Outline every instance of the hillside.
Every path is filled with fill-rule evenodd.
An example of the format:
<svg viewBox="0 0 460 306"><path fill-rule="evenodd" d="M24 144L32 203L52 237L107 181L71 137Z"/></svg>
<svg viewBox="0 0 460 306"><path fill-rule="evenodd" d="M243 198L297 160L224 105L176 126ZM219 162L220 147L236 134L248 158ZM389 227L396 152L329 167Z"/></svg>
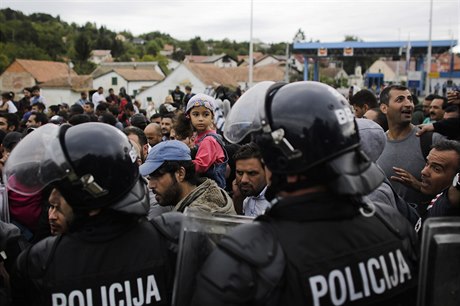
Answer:
<svg viewBox="0 0 460 306"><path fill-rule="evenodd" d="M180 41L166 34L154 30L136 37L128 32L116 33L102 26L97 28L95 24L88 21L85 25L70 24L61 20L59 16L54 17L48 14L40 13L26 15L21 12L7 8L0 10L0 56L0 73L17 58L61 61L65 62L72 61L78 73L88 73L94 69L94 65L87 61L90 55L91 50L111 50L112 57L117 61L157 61L161 64L166 64L166 58L158 53L166 43L174 46L173 59L180 61L187 55L208 55L225 53L233 57L248 54L249 42L239 42L227 40L220 41L210 40L204 41L198 36L187 41ZM285 43L271 44L268 49L264 50L267 54L285 54Z"/></svg>

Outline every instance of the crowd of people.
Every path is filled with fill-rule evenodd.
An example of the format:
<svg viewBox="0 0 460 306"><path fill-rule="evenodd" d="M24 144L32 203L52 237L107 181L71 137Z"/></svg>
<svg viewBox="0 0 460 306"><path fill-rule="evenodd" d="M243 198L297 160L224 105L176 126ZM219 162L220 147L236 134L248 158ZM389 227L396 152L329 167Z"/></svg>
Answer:
<svg viewBox="0 0 460 306"><path fill-rule="evenodd" d="M445 97L433 94L427 95L421 105L408 88L401 85L389 85L377 96L364 88L345 97L327 85L306 81L290 83L260 82L234 101L193 92L188 85L183 93L178 85L157 109L146 111L122 89L118 95L110 88L106 97L102 86L89 98L85 91L76 103L47 106L38 86L24 89L24 98L16 102L12 93L3 93L0 109L0 169L4 186L0 208L0 305L170 305L174 300L173 294L176 260L181 249L179 239L184 212L190 209L204 214L226 216L243 215L255 221L237 227L221 239L193 279L194 289L190 305L346 305L354 303L378 305L416 305L421 227L427 218L460 215L460 186L458 182L460 167L460 92L447 92Z"/></svg>

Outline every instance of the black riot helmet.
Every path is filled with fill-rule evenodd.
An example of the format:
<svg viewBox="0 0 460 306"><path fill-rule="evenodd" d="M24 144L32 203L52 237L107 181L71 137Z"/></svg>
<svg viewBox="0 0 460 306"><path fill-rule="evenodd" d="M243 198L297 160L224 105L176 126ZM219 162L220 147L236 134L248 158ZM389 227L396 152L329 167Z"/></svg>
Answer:
<svg viewBox="0 0 460 306"><path fill-rule="evenodd" d="M359 195L367 194L378 186L384 180L381 172L365 155L359 148L359 137L354 116L346 99L332 87L318 82L304 81L287 84L283 83L263 82L258 84L243 94L232 109L226 121L225 136L230 142L238 142L251 133L253 139L261 148L263 159L268 168L277 176L284 176L292 174L305 174L311 184L325 184L330 186L332 190L340 194Z"/></svg>
<svg viewBox="0 0 460 306"><path fill-rule="evenodd" d="M57 188L73 209L87 211L98 208L109 207L115 210L136 214L145 214L148 207L148 192L145 182L140 176L138 167L135 162L137 156L126 135L114 127L103 123L87 123L75 126L65 125L59 126L52 124L44 125L25 137L13 150L5 166L4 173L4 180L9 188L23 195L34 195L50 185Z"/></svg>

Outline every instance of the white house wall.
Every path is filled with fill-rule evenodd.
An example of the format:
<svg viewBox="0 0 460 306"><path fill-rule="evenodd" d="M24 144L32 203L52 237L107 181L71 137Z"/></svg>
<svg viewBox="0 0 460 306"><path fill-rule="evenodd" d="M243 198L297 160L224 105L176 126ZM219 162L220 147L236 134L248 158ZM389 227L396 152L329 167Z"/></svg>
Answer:
<svg viewBox="0 0 460 306"><path fill-rule="evenodd" d="M155 84L157 81L128 81L120 75L115 72L111 72L94 79L93 84L94 90L101 86L104 88L104 95L108 96L108 89L113 88L115 93L119 92L121 87L124 87L130 96L134 96L136 90L136 94L143 87L149 87ZM117 85L112 85L112 78L117 77Z"/></svg>
<svg viewBox="0 0 460 306"><path fill-rule="evenodd" d="M74 103L80 99L80 93L76 92L73 91L67 88L42 88L41 93L45 100L45 104L48 108L51 105L55 105L63 103L67 103L70 105L74 104Z"/></svg>
<svg viewBox="0 0 460 306"><path fill-rule="evenodd" d="M372 64L368 69L368 73L383 73L384 75L384 81L387 82L393 82L396 80L396 76L394 71L383 61L379 60L378 60Z"/></svg>
<svg viewBox="0 0 460 306"><path fill-rule="evenodd" d="M164 102L165 98L172 89L173 91L178 84L180 87L183 92L185 85L190 84L192 88L192 93L203 93L206 89L206 85L199 79L184 65L180 65L165 79L142 92L135 97L141 104L143 108L147 107L149 97L154 102L156 109Z"/></svg>
<svg viewBox="0 0 460 306"><path fill-rule="evenodd" d="M223 68L237 67L237 62L230 60L230 62L225 62L224 63L223 58L222 58L218 60L213 64L218 67Z"/></svg>
<svg viewBox="0 0 460 306"><path fill-rule="evenodd" d="M128 93L132 95L132 94L133 93L128 91L128 82L122 77L118 74L112 71L112 72L103 75L93 79L93 88L96 89L100 87L104 87L104 95L107 97L109 88L113 88L115 93L119 92L121 87L123 87L127 89ZM112 85L112 79L113 77L117 77L117 85Z"/></svg>
<svg viewBox="0 0 460 306"><path fill-rule="evenodd" d="M130 96L135 96L135 92L138 93L142 87L150 87L157 83L156 81L131 81L130 83L129 81L127 87L125 87Z"/></svg>

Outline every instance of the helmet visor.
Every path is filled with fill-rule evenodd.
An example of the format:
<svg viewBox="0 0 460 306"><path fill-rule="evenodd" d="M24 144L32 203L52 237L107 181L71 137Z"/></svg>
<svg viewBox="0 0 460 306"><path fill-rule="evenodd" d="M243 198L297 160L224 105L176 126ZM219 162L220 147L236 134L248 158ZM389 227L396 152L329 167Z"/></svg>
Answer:
<svg viewBox="0 0 460 306"><path fill-rule="evenodd" d="M275 83L271 81L264 81L251 88L239 98L232 108L226 120L224 133L224 137L231 143L238 143L251 133L262 129L262 121L265 117L265 100L268 88Z"/></svg>
<svg viewBox="0 0 460 306"><path fill-rule="evenodd" d="M59 141L59 126L52 124L47 124L35 130L20 141L11 153L5 165L3 172L3 179L9 189L23 195L33 195L44 189L48 185L52 182L64 178L67 174L69 169Z"/></svg>

